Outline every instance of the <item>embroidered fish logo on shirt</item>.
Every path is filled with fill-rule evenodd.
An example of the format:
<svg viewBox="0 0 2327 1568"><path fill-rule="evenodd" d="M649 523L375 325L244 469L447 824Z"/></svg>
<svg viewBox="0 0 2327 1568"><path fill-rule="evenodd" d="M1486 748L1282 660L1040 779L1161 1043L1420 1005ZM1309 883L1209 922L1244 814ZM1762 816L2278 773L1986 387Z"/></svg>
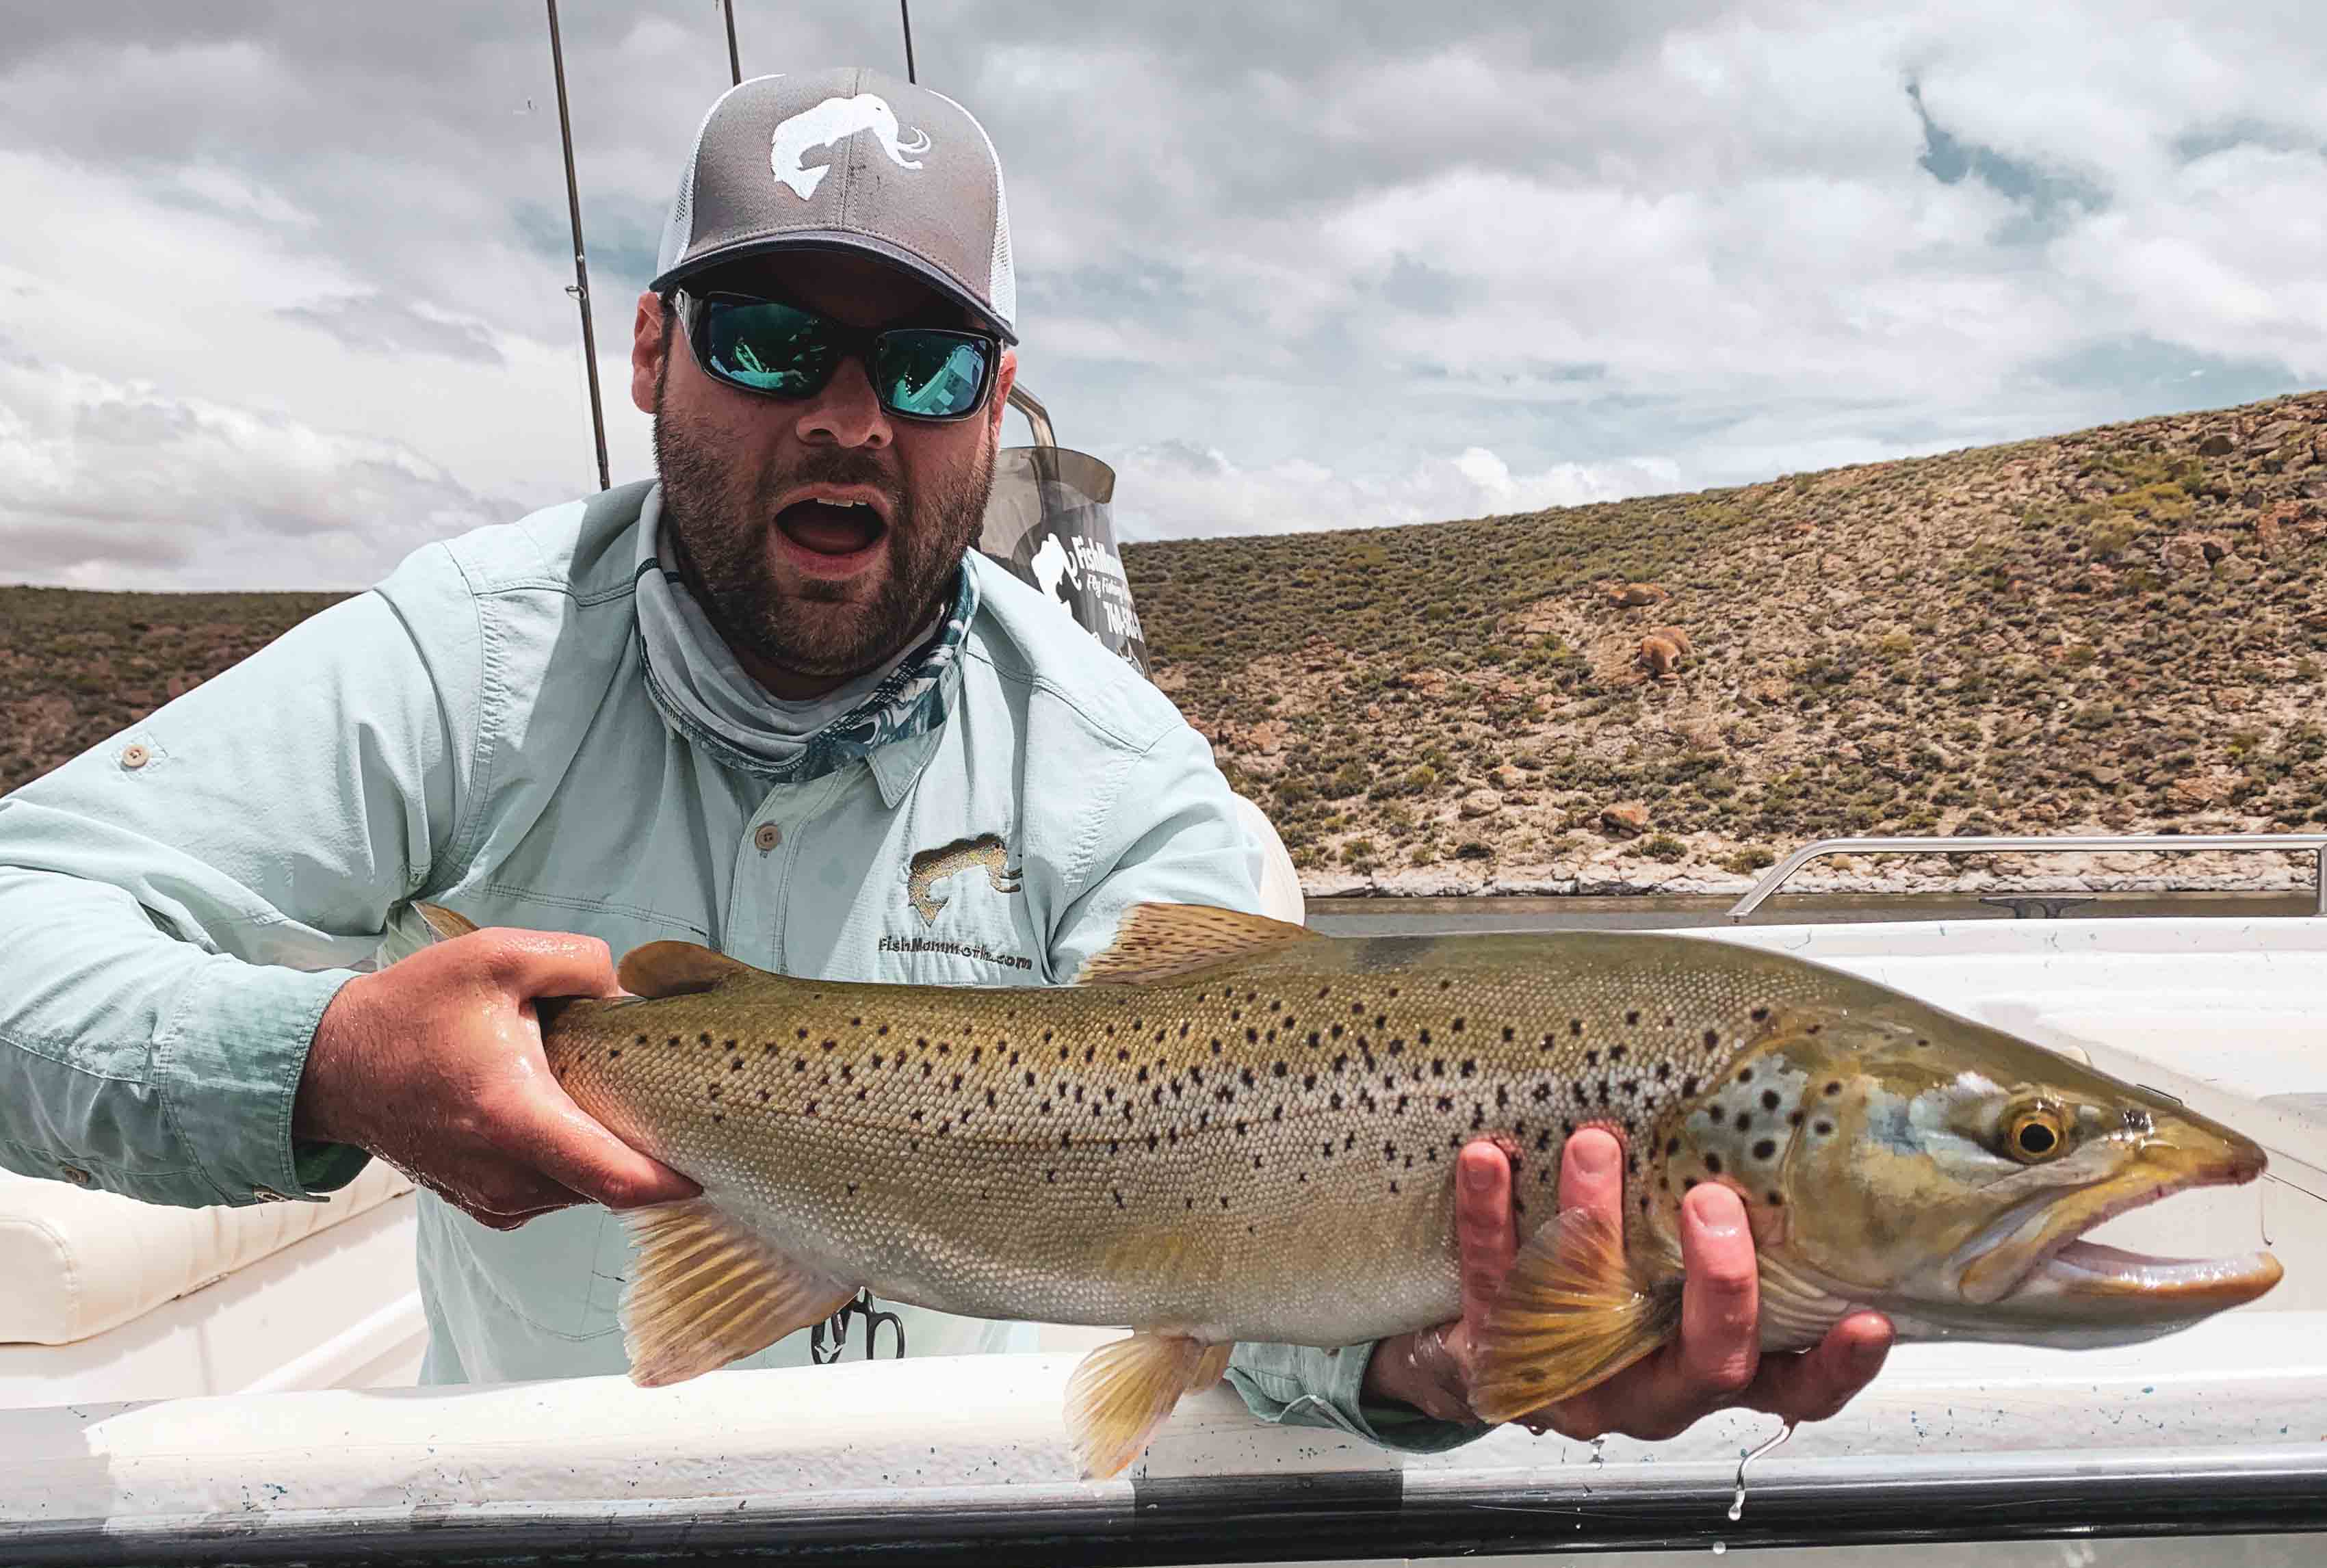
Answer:
<svg viewBox="0 0 2327 1568"><path fill-rule="evenodd" d="M915 155L929 151L932 142L925 130L915 130L912 142L905 142L895 113L883 98L870 92L848 97L832 97L780 123L771 136L771 166L776 180L803 200L810 199L830 169L830 164L804 165L803 155L822 147L836 147L850 136L870 131L889 158L901 168L917 170L923 166Z"/></svg>
<svg viewBox="0 0 2327 1568"><path fill-rule="evenodd" d="M980 867L985 869L989 885L995 892L1006 894L1020 891L1022 871L1009 868L1006 846L999 834L986 833L914 854L908 863L908 901L927 925L933 926L939 913L949 901L936 895L936 884L958 873Z"/></svg>

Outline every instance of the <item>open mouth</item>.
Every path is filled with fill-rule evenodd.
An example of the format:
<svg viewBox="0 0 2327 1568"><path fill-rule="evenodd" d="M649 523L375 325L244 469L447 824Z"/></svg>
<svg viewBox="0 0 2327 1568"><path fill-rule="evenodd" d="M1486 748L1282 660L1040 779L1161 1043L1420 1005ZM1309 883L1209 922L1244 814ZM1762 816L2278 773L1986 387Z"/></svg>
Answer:
<svg viewBox="0 0 2327 1568"><path fill-rule="evenodd" d="M791 547L785 552L799 567L820 574L846 574L870 562L881 545L887 530L883 507L868 498L816 495L791 502L779 510L773 519L780 537Z"/></svg>
<svg viewBox="0 0 2327 1568"><path fill-rule="evenodd" d="M2244 1185L2262 1173L2259 1150L2254 1156L2187 1166L2167 1176L2150 1176L2092 1193L2061 1234L2035 1251L2028 1265L2005 1294L2016 1303L2035 1304L2049 1298L2079 1312L2126 1318L2176 1318L2205 1315L2256 1299L2276 1284L2285 1271L2266 1250L2214 1258L2163 1258L2081 1238L2110 1218L2201 1186Z"/></svg>

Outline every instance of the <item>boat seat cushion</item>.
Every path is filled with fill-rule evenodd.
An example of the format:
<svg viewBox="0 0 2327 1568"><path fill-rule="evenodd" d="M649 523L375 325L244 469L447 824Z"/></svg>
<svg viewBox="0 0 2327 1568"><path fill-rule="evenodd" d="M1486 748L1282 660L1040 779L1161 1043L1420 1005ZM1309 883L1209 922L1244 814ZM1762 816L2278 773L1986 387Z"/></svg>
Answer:
<svg viewBox="0 0 2327 1568"><path fill-rule="evenodd" d="M0 1171L0 1343L66 1344L107 1331L317 1232L327 1229L411 1190L411 1181L385 1162L374 1160L352 1181L322 1202L270 1202L248 1207L179 1208L147 1204L119 1195Z"/></svg>

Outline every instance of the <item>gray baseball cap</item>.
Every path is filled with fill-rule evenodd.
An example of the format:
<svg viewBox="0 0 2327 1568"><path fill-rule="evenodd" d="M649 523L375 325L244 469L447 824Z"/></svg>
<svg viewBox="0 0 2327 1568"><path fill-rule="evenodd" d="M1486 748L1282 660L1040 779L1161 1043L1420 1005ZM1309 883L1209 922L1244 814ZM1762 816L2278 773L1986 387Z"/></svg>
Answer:
<svg viewBox="0 0 2327 1568"><path fill-rule="evenodd" d="M991 140L967 110L943 95L859 67L745 79L721 96L703 120L664 231L651 289L660 294L713 265L775 251L823 247L863 251L912 273L1015 342L1015 292L1002 173Z"/></svg>

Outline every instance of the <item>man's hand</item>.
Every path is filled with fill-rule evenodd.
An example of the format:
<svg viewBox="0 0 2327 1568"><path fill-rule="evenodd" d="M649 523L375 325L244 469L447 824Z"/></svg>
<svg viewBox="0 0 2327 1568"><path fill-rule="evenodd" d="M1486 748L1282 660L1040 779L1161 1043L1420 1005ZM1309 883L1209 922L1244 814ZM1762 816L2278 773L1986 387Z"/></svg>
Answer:
<svg viewBox="0 0 2327 1568"><path fill-rule="evenodd" d="M691 1198L700 1190L693 1181L630 1147L579 1108L556 1082L543 1053L534 997L621 995L606 944L591 938L511 929L485 929L437 944L341 987L319 1022L294 1108L294 1134L301 1138L355 1145L388 1161L492 1229L513 1229L537 1215L585 1200L621 1209Z"/></svg>
<svg viewBox="0 0 2327 1568"><path fill-rule="evenodd" d="M1537 1410L1520 1423L1580 1440L1613 1433L1649 1440L1668 1439L1717 1409L1738 1406L1776 1414L1790 1423L1824 1419L1836 1412L1879 1372L1892 1342L1891 1324L1877 1312L1859 1312L1841 1321L1810 1351L1764 1358L1758 1348L1758 1280L1753 1246L1742 1202L1725 1185L1705 1182L1683 1200L1681 1241L1687 1274L1679 1338L1638 1363L1572 1399ZM1468 1398L1476 1343L1518 1249L1508 1158L1494 1143L1476 1141L1462 1150L1457 1167L1457 1227L1462 1256L1463 1316L1453 1322L1382 1340L1367 1371L1365 1395L1406 1403L1440 1420L1477 1422ZM1622 1232L1621 1152L1614 1137L1601 1129L1584 1129L1567 1141L1558 1181L1558 1209L1596 1210Z"/></svg>

